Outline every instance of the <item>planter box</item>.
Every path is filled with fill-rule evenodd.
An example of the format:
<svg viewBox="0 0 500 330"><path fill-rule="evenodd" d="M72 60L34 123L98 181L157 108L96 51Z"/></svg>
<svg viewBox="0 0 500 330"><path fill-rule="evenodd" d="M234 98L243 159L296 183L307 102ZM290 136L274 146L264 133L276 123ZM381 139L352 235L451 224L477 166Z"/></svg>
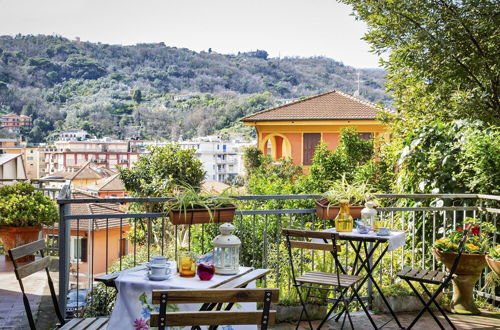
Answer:
<svg viewBox="0 0 500 330"><path fill-rule="evenodd" d="M201 209L173 210L170 211L169 214L170 221L175 225L195 224L212 223L232 222L235 214L236 207L232 204L222 208L210 209L211 215L208 210L203 208Z"/></svg>
<svg viewBox="0 0 500 330"><path fill-rule="evenodd" d="M6 260L11 260L7 252L9 250L22 245L33 242L39 239L39 234L42 229L42 226L26 227L18 227L2 226L0 229L0 239L2 240L4 248L6 255ZM35 255L30 255L32 256L27 256L17 259L17 262L24 262L31 261L35 260Z"/></svg>
<svg viewBox="0 0 500 330"><path fill-rule="evenodd" d="M327 200L321 200L315 201L316 207L316 214L320 220L334 220L337 216L341 207L337 205L330 205ZM365 207L361 206L350 206L350 215L354 218L352 219L357 219L361 218L361 210Z"/></svg>
<svg viewBox="0 0 500 330"><path fill-rule="evenodd" d="M387 301L395 313L402 312L416 312L420 311L424 306L416 296L386 296ZM376 295L373 298L373 307L376 312L383 313L390 313L387 307L380 296ZM442 297L441 293L437 298L438 304ZM435 305L431 304L431 309L436 309ZM428 301L428 298L424 298L424 300Z"/></svg>
<svg viewBox="0 0 500 330"><path fill-rule="evenodd" d="M283 322L289 322L296 321L299 319L302 309L301 305L288 306L271 304L271 309L275 309L277 311L276 316L276 323ZM327 306L323 305L311 304L307 304L306 307L309 314L311 320L322 320L325 316L327 312ZM303 320L306 320L304 313Z"/></svg>

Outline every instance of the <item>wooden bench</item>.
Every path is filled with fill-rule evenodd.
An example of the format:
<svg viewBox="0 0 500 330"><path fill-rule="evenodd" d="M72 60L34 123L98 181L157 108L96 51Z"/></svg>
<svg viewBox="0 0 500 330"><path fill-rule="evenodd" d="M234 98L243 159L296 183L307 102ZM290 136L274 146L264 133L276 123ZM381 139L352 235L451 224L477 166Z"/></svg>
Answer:
<svg viewBox="0 0 500 330"><path fill-rule="evenodd" d="M98 318L75 318L66 323L59 329L66 330L76 330L85 329L89 330L106 329L109 318L100 317Z"/></svg>

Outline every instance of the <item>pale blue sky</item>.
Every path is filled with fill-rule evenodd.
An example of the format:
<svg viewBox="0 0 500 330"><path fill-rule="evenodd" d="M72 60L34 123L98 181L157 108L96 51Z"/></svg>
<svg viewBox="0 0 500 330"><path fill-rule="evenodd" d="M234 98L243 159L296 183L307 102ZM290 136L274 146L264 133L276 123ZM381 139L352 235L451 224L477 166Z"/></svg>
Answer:
<svg viewBox="0 0 500 330"><path fill-rule="evenodd" d="M367 28L363 22L356 21L350 14L351 8L331 0L133 0L0 0L0 34L57 34L73 39L78 36L84 41L129 45L141 42L165 42L168 46L184 47L198 51L210 48L221 53L233 53L258 49L265 49L272 56L326 56L356 67L379 67L377 57L369 52L369 45L361 39Z"/></svg>

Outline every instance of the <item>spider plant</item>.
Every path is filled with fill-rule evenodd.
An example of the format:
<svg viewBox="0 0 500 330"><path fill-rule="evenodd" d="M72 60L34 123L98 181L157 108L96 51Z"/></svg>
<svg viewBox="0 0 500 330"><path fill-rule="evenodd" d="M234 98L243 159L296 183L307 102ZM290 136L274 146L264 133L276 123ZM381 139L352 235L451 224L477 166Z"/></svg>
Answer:
<svg viewBox="0 0 500 330"><path fill-rule="evenodd" d="M375 197L375 192L372 186L366 182L361 182L349 183L344 175L342 178L336 181L332 184L331 189L323 193L322 197L327 200L329 204L338 205L340 200L348 200L350 205L362 206L366 201L373 201Z"/></svg>

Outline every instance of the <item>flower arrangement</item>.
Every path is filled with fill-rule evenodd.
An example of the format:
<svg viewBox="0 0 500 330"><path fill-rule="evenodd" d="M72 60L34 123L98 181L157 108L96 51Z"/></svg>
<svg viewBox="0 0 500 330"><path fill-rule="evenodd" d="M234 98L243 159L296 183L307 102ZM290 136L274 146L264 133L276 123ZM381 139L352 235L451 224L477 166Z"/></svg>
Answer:
<svg viewBox="0 0 500 330"><path fill-rule="evenodd" d="M463 237L465 228L469 229L469 235L465 243L464 253L471 254L486 254L490 249L491 241L488 235L496 229L491 223L468 217L466 218L464 227L459 227L448 236L450 237L441 238L435 242L434 247L438 250L444 252L454 252L458 254L459 244ZM500 258L500 249L498 249L499 255Z"/></svg>

